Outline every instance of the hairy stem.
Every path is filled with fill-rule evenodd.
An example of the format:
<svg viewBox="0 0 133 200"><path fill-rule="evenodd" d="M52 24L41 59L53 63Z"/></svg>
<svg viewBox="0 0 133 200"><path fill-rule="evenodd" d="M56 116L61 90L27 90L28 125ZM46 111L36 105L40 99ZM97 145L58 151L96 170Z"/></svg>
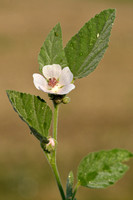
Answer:
<svg viewBox="0 0 133 200"><path fill-rule="evenodd" d="M57 168L56 157L56 147L54 151L52 154L51 160L50 163L55 176L56 180L60 193L60 194L62 198L62 200L65 200L66 199L65 196L64 192L60 178L59 173ZM57 130L58 120L58 116L59 104L54 103L54 117L53 132L53 137L55 140L56 142L57 140Z"/></svg>

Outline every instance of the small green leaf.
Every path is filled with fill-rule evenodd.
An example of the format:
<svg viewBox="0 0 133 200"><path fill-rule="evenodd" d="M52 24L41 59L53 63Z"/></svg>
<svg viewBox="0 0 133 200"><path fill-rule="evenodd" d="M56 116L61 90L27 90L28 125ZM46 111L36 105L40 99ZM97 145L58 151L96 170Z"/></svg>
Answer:
<svg viewBox="0 0 133 200"><path fill-rule="evenodd" d="M108 46L109 38L112 27L115 17L115 10L113 9L103 10L100 14L97 15L85 24L75 36L73 36L66 46L65 48L65 52L67 60L68 65L73 74L75 79L85 77L95 69L102 58Z"/></svg>
<svg viewBox="0 0 133 200"><path fill-rule="evenodd" d="M132 157L133 157L133 154L127 151L128 150L118 149L112 149L114 150L107 151L103 151L91 153L84 157L80 164L79 164L77 177L80 184L80 185L85 186L91 188L104 188L109 186L113 184L121 178L128 169L128 166L120 162L124 162L128 160Z"/></svg>
<svg viewBox="0 0 133 200"><path fill-rule="evenodd" d="M47 37L42 47L41 48L40 52L38 57L39 67L40 72L42 72L42 70L43 66L48 65L56 64L60 64L62 67L62 68L67 66L67 63L65 55L63 48L62 41L62 33L61 29L60 24L57 24L51 31Z"/></svg>
<svg viewBox="0 0 133 200"><path fill-rule="evenodd" d="M74 179L73 172L71 171L68 176L67 180L66 189L66 197L67 199L71 199L73 194L73 189Z"/></svg>
<svg viewBox="0 0 133 200"><path fill-rule="evenodd" d="M48 142L47 138L49 129L50 127L52 116L52 112L51 110L44 100L39 97L32 95L15 91L9 90L7 90L7 94L12 105L14 109L18 114L22 120L26 122L30 129L33 134L42 142L46 143Z"/></svg>

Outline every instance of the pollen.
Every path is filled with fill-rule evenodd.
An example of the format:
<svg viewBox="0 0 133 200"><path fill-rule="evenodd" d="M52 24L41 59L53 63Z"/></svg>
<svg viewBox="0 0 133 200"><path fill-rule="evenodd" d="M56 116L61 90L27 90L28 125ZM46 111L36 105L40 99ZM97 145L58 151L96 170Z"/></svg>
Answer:
<svg viewBox="0 0 133 200"><path fill-rule="evenodd" d="M50 78L48 82L48 85L52 87L52 88L55 87L55 86L58 82L55 77L51 78Z"/></svg>

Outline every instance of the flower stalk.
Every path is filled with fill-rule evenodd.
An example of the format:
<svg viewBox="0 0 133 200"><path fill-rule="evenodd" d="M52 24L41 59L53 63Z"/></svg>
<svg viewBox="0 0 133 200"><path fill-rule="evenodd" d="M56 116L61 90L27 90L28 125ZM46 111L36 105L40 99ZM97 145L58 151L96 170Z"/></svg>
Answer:
<svg viewBox="0 0 133 200"><path fill-rule="evenodd" d="M60 194L62 198L62 200L63 200L67 199L65 197L65 195L62 185L60 178L60 177L57 166L56 159L56 147L53 152L52 152L50 157L48 157L48 159L50 163L52 169L55 176L56 181L60 192ZM53 100L54 108L54 115L53 130L53 137L56 142L57 140L57 130L58 120L58 116L59 104L56 104Z"/></svg>

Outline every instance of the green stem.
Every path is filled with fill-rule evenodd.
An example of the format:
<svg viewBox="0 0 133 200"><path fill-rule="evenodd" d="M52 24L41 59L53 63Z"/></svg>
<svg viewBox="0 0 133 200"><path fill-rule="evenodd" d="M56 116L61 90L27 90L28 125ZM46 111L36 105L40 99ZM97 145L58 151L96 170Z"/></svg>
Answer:
<svg viewBox="0 0 133 200"><path fill-rule="evenodd" d="M57 139L57 130L58 120L58 116L59 104L54 103L54 118L53 131L53 137L56 141Z"/></svg>
<svg viewBox="0 0 133 200"><path fill-rule="evenodd" d="M52 155L50 163L54 173L58 187L62 198L62 200L65 200L66 199L65 196L64 192L60 178L59 173L57 168L56 159L56 147ZM54 103L54 117L53 132L53 137L55 140L56 142L57 140L57 132L58 118L58 114L59 104Z"/></svg>
<svg viewBox="0 0 133 200"><path fill-rule="evenodd" d="M60 178L59 173L55 162L54 166L53 164L52 167L56 180L60 193L60 194L62 198L62 200L65 200L66 199L65 196L64 192Z"/></svg>

